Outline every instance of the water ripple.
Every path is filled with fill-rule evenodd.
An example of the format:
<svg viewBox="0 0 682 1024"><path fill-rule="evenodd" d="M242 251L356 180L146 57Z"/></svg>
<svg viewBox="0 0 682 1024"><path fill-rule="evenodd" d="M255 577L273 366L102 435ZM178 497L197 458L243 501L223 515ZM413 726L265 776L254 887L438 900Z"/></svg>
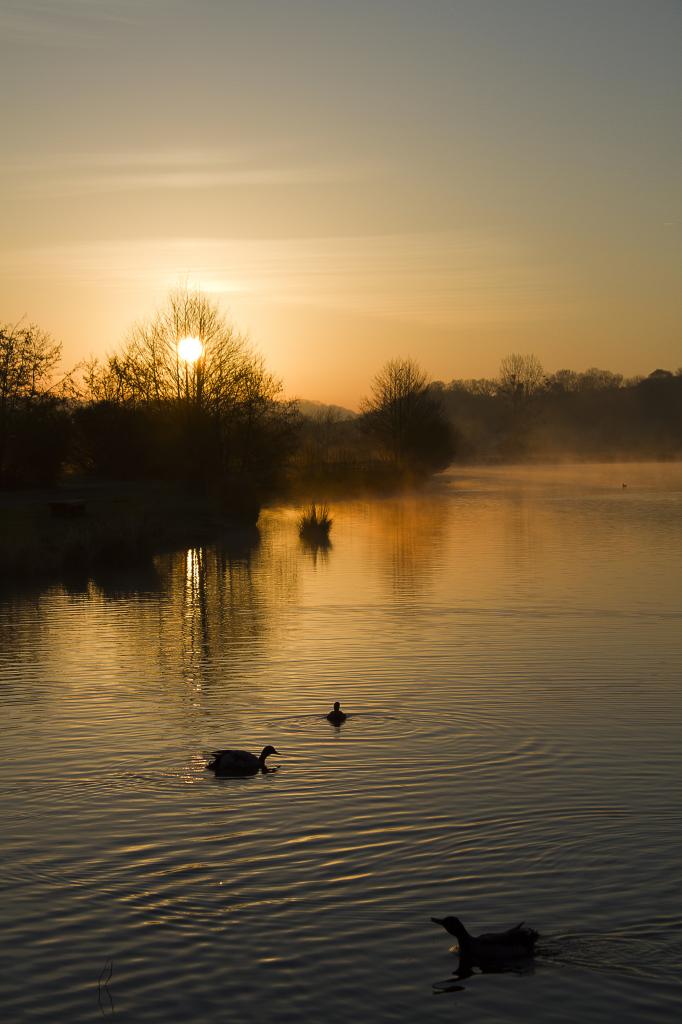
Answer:
<svg viewBox="0 0 682 1024"><path fill-rule="evenodd" d="M216 548L159 559L159 591L115 592L94 583L78 594L59 587L0 600L0 679L3 846L0 875L6 924L0 937L5 1020L88 1022L107 1014L135 1022L221 1019L297 1021L450 1021L458 997L469 1021L676 1023L679 1009L682 918L680 763L682 476L672 490L636 490L637 468L630 466L628 505L590 483L581 490L564 469L555 481L483 471L423 497L339 504L333 548L323 563L300 549L289 509L270 509L263 517L260 548L235 561ZM457 913L475 932L509 926L523 916L543 935L533 974L456 977L447 939L429 920L444 913ZM258 750L270 741L281 751L277 773L243 779L217 779L204 768L211 750L225 745ZM336 730L323 717L337 698L350 717ZM104 992L100 977L108 964L113 970Z"/></svg>

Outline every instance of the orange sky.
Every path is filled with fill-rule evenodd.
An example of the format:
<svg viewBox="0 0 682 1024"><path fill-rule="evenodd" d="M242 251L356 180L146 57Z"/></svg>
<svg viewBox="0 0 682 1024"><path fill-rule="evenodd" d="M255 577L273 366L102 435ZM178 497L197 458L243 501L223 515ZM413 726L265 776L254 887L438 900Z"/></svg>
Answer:
<svg viewBox="0 0 682 1024"><path fill-rule="evenodd" d="M671 0L556 3L551 0L422 1L254 0L250 3L171 0L54 0L49 6L29 0L0 0L3 86L14 101L4 105L0 257L0 320L33 319L64 343L65 363L115 349L134 320L153 313L171 287L186 284L210 291L262 352L290 394L354 406L385 359L410 354L435 378L492 376L508 351L534 351L549 370L597 365L629 374L682 365L680 280L680 37L682 7Z"/></svg>

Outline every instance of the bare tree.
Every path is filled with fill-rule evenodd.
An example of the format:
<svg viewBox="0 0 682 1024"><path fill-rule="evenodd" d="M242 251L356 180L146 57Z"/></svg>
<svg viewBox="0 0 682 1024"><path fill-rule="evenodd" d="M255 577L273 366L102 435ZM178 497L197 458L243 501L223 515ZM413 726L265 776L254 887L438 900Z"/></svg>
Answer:
<svg viewBox="0 0 682 1024"><path fill-rule="evenodd" d="M428 382L426 375L416 363L409 358L389 360L376 375L371 384L370 396L362 401L361 407L372 432L381 440L395 462L402 463L405 457L410 425L420 404L426 393Z"/></svg>
<svg viewBox="0 0 682 1024"><path fill-rule="evenodd" d="M111 403L151 415L157 425L163 420L162 432L175 431L175 463L192 479L214 484L249 474L261 480L272 473L276 460L284 457L296 427L296 415L292 404L278 401L282 383L266 369L262 357L254 351L222 313L217 304L198 291L180 290L172 292L164 305L150 320L134 325L120 353L109 356L103 364L95 360L87 364L84 376L85 394L94 403ZM194 361L183 360L179 346L182 339L190 337L199 339L202 351Z"/></svg>
<svg viewBox="0 0 682 1024"><path fill-rule="evenodd" d="M134 325L120 353L111 356L101 365L96 359L88 364L84 380L89 397L95 400L135 403L182 402L215 411L226 405L253 398L254 392L272 398L281 390L280 382L265 370L262 358L250 348L246 340L225 318L218 306L201 293L188 290L176 290L169 295L166 303L150 320ZM181 358L178 343L185 337L199 338L203 353L191 364Z"/></svg>
<svg viewBox="0 0 682 1024"><path fill-rule="evenodd" d="M546 382L549 389L554 393L569 393L577 390L579 382L579 374L569 369L560 369L548 377Z"/></svg>
<svg viewBox="0 0 682 1024"><path fill-rule="evenodd" d="M52 374L60 359L61 345L55 342L49 335L33 323L25 326L5 324L0 326L0 481L4 475L7 448L12 420L20 408L40 398L47 390Z"/></svg>
<svg viewBox="0 0 682 1024"><path fill-rule="evenodd" d="M524 453L528 447L538 414L537 399L546 386L546 379L542 365L535 355L513 353L502 359L498 384L498 395L503 399L506 410L507 421L503 446L508 456L516 456Z"/></svg>
<svg viewBox="0 0 682 1024"><path fill-rule="evenodd" d="M361 405L366 427L377 439L396 465L405 468L443 468L450 462L454 452L453 438L449 425L442 415L437 400L430 394L428 377L416 362L408 358L388 360L372 381L370 395Z"/></svg>
<svg viewBox="0 0 682 1024"><path fill-rule="evenodd" d="M61 344L55 343L49 335L34 324L24 326L0 325L0 400L6 404L17 399L35 396L40 390L46 387L52 373L59 361L61 353Z"/></svg>
<svg viewBox="0 0 682 1024"><path fill-rule="evenodd" d="M577 389L585 391L588 390L598 390L617 389L621 387L623 383L623 375L594 367L592 367L577 375L578 376Z"/></svg>
<svg viewBox="0 0 682 1024"><path fill-rule="evenodd" d="M499 388L503 393L522 400L528 399L542 389L545 379L545 375L542 365L536 356L532 354L526 354L512 353L503 358L500 365Z"/></svg>

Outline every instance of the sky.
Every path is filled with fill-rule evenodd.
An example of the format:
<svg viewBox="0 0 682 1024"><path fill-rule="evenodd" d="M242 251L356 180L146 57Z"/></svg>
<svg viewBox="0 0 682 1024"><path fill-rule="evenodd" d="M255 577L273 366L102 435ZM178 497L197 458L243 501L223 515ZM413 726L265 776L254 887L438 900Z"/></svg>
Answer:
<svg viewBox="0 0 682 1024"><path fill-rule="evenodd" d="M287 395L357 407L377 369L389 358L411 356L435 379L493 377L508 352L534 352L548 371L599 366L629 375L682 366L682 115L682 0L0 0L0 72L3 154L0 170L0 322L34 321L63 343L64 365L117 350L134 322L150 317L177 285L208 291L282 379Z"/></svg>

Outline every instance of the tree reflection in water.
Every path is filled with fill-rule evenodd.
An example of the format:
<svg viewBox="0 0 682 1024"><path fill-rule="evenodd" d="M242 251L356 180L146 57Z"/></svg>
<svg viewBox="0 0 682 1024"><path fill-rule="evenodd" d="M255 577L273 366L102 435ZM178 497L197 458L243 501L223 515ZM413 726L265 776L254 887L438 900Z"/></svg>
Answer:
<svg viewBox="0 0 682 1024"><path fill-rule="evenodd" d="M104 622L108 645L92 650L91 661L100 678L119 674L125 664L131 666L130 686L137 678L148 697L160 686L170 702L179 698L178 681L185 681L187 693L181 704L218 676L222 687L233 676L242 676L251 660L258 659L282 612L295 599L298 583L298 563L289 550L268 540L264 545L256 528L225 537L219 544L194 547L157 556L151 563L134 569L109 570L89 576L3 595L3 613L0 617L0 646L14 661L45 658L46 649L59 674L68 676L77 648L86 653L90 639L103 630L94 620ZM50 638L45 635L45 621L54 623ZM33 624L36 632L33 643L26 640ZM27 604L35 611L27 616ZM22 631L14 628L21 621Z"/></svg>

